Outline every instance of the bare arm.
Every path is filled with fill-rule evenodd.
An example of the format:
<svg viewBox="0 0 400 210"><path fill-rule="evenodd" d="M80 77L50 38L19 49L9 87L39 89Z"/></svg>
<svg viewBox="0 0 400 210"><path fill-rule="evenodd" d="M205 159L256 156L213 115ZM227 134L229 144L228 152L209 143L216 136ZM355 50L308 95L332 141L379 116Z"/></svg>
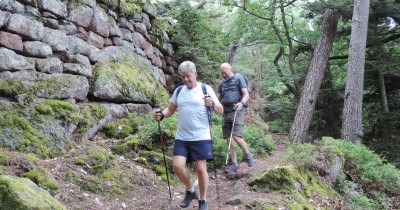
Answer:
<svg viewBox="0 0 400 210"><path fill-rule="evenodd" d="M248 88L241 88L242 95L242 99L237 103L235 104L234 109L236 110L240 110L249 99L249 93L247 89Z"/></svg>
<svg viewBox="0 0 400 210"><path fill-rule="evenodd" d="M154 113L154 116L156 121L160 121L164 116L165 118L171 116L176 110L177 106L175 104L171 103L170 103L167 108L166 108L161 112L158 110L157 109Z"/></svg>

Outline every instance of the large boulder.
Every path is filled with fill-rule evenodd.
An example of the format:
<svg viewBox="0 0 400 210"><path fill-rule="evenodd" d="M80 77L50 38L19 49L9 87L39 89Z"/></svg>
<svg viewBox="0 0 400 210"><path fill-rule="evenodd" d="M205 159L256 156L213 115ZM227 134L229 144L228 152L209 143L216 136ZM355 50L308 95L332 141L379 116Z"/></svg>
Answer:
<svg viewBox="0 0 400 210"><path fill-rule="evenodd" d="M62 210L67 209L55 199L45 190L39 187L29 179L16 177L7 175L0 175L0 209L15 209L46 210Z"/></svg>
<svg viewBox="0 0 400 210"><path fill-rule="evenodd" d="M35 62L31 59L17 54L13 51L6 48L1 48L0 46L0 72L3 71L27 70L31 70L35 69Z"/></svg>
<svg viewBox="0 0 400 210"><path fill-rule="evenodd" d="M26 71L10 72L6 71L4 72L0 72L0 92L9 96L16 96L22 94L31 93L37 97L53 99L65 99L72 98L81 101L85 100L89 90L89 83L87 78L83 76L66 74L47 74L39 72L31 71Z"/></svg>
<svg viewBox="0 0 400 210"><path fill-rule="evenodd" d="M164 99L169 97L166 91L158 82L159 79L155 77L154 70L148 60L135 54L121 56L120 60L111 60L101 63L96 68L91 93L96 99L114 102L133 103L156 103L166 100Z"/></svg>

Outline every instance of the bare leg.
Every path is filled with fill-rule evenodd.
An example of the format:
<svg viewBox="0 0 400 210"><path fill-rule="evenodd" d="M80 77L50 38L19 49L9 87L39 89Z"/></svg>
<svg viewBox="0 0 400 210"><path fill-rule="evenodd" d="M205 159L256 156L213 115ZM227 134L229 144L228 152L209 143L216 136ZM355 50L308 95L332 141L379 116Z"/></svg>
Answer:
<svg viewBox="0 0 400 210"><path fill-rule="evenodd" d="M196 160L195 164L197 176L198 176L199 190L200 197L198 198L201 200L206 200L206 196L208 187L209 179L208 173L207 171L206 160Z"/></svg>
<svg viewBox="0 0 400 210"><path fill-rule="evenodd" d="M247 147L247 145L243 138L237 136L233 136L234 141L239 145L245 154L249 153L249 151Z"/></svg>
<svg viewBox="0 0 400 210"><path fill-rule="evenodd" d="M190 189L192 186L192 184L188 173L185 166L186 164L186 157L182 156L173 156L172 162L173 166L173 168L180 181L186 186L186 189Z"/></svg>

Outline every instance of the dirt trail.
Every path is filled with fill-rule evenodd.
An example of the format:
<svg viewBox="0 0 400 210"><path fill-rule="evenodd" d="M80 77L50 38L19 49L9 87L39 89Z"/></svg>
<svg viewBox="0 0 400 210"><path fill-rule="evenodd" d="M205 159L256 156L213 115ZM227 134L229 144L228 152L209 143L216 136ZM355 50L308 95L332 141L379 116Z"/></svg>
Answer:
<svg viewBox="0 0 400 210"><path fill-rule="evenodd" d="M177 184L171 187L173 200L170 202L167 184L151 170L145 168L133 161L125 159L121 156L118 156L118 168L114 170L122 170L128 173L135 178L136 182L131 184L123 189L123 193L117 198L108 196L101 193L92 193L70 182L68 173L72 171L76 174L81 182L90 182L94 177L87 173L83 167L75 165L75 158L85 153L94 144L88 144L79 147L68 152L65 156L48 160L43 160L40 164L52 173L61 186L55 197L69 209L74 210L82 209L89 210L180 210L179 204L184 196L184 186L175 178ZM230 180L226 178L222 169L217 171L217 181L215 178L214 171L210 172L210 180L208 194L209 210L238 210L249 209L245 207L256 198L262 199L265 202L269 202L274 203L274 206L283 206L287 201L285 197L278 193L259 193L251 191L247 183L249 177L245 177L235 180ZM245 162L241 164L241 171L251 174L267 169L273 168L280 164L285 148L284 137L279 135L272 135L276 143L276 148L269 157L261 158L256 158L254 167L248 168ZM106 148L113 144L111 140L97 141L94 143L100 145ZM194 200L187 210L198 210L198 202ZM227 204L228 200L236 205ZM107 183L102 184L107 187Z"/></svg>
<svg viewBox="0 0 400 210"><path fill-rule="evenodd" d="M270 193L260 193L251 191L247 183L249 176L234 180L227 179L222 169L217 171L218 180L215 179L214 171L210 172L209 174L211 178L210 180L208 192L208 205L210 210L239 210L250 209L245 205L249 205L251 201L258 199L276 204L282 203L282 209L285 202L286 202L286 198L280 194L272 192ZM268 157L256 159L255 165L252 167L247 167L246 163L242 162L240 169L241 173L245 173L252 174L269 169L271 169L282 163L282 155L284 154L286 147L284 143L284 136L278 135L272 135L276 143L276 149ZM184 196L183 193L184 187L180 185L173 188L174 194L172 203L163 203L166 205L161 209L181 209L178 205ZM198 210L197 201L193 201L191 205L186 210ZM160 200L164 199L168 200L168 189L166 189L166 195L160 195ZM148 209L157 209L157 207L148 206ZM217 187L219 192L217 194Z"/></svg>

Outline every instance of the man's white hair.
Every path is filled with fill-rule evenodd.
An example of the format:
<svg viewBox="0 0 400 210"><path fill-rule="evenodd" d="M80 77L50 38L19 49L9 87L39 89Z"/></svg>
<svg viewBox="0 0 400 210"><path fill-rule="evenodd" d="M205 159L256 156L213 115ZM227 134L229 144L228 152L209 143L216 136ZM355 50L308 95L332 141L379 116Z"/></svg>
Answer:
<svg viewBox="0 0 400 210"><path fill-rule="evenodd" d="M185 72L196 73L196 67L194 63L190 61L185 61L181 63L178 68L178 73L181 74Z"/></svg>

